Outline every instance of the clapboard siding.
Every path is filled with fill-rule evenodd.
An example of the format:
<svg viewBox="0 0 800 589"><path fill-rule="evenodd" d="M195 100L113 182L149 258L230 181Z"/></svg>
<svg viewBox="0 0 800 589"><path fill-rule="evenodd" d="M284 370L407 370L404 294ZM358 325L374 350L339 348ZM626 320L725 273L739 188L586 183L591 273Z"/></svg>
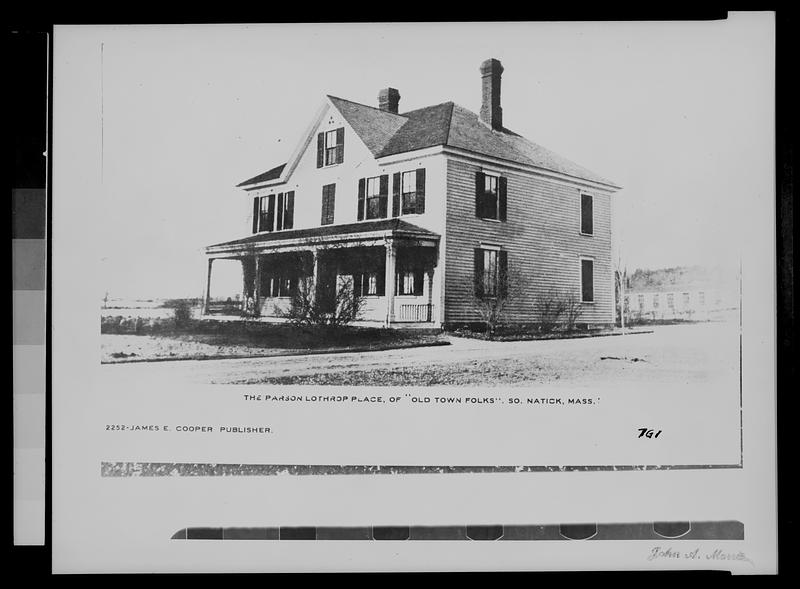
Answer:
<svg viewBox="0 0 800 589"><path fill-rule="evenodd" d="M538 305L551 292L573 294L580 301L580 256L594 258L594 303L583 304L579 323L611 323L613 315L613 273L611 249L611 196L606 191L583 190L593 196L594 234L590 236L580 235L580 187L493 165L490 170L464 160L449 157L447 165L447 203L445 253L445 323L471 322L480 320L473 303L473 252L482 242L499 245L508 251L509 272L518 271L524 276L525 289L521 296L509 303L506 320L516 322L537 322L540 317ZM475 175L477 171L499 172L507 178L507 221L501 222L476 218L475 212Z"/></svg>

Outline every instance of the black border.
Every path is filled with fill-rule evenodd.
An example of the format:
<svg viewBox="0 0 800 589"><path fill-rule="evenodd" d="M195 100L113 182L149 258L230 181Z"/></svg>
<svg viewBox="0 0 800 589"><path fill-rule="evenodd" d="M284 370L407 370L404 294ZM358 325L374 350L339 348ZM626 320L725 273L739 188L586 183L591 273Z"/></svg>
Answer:
<svg viewBox="0 0 800 589"><path fill-rule="evenodd" d="M796 398L793 391L796 386L794 327L796 305L793 279L794 191L794 160L796 124L796 96L792 91L796 61L791 57L798 54L796 18L794 9L776 10L776 206L777 363L778 391L787 390L778 396L777 428L777 461L788 468L778 468L778 552L780 572L792 574L795 559L789 551L796 534L797 489L788 462L795 440L790 438L794 428ZM265 22L264 15L240 11L238 17L220 18L219 12L208 14L194 6L191 17L172 18L160 12L159 19L103 18L96 12L80 14L71 6L69 16L38 13L34 18L12 14L6 31L35 35L51 35L53 23L66 24L240 23ZM50 345L51 245L48 237L47 258L47 313L46 420L47 426L46 547L13 547L13 532L6 535L6 541L12 544L13 572L23 573L28 580L50 574L51 492L51 428ZM727 11L718 8L702 9L695 6L691 8L635 10L610 9L579 12L540 9L521 15L504 11L503 20L617 20L626 21L649 20L712 20L726 18ZM325 18L316 22L340 22L389 21L386 15L387 5L378 18L368 13L348 14L348 9L338 6L332 18ZM13 489L13 403L9 394L7 420L7 490ZM42 71L42 61L28 52L20 53L19 46L10 40L11 55L25 68ZM655 572L672 581L693 577L712 579L728 575L724 573L681 572ZM598 580L618 578L616 573L545 573L545 578L565 574L574 579ZM453 580L484 580L487 573L453 573L448 577ZM432 19L438 22L475 20L454 14ZM269 14L269 22L301 22L307 19L287 18ZM654 573L634 573L623 574L628 579L651 579ZM6 513L10 518L8 529L13 530L13 502L9 501ZM52 74L48 73L48 91L52 97ZM48 106L48 124L52 124L52 102ZM368 574L366 580L376 580L386 575ZM52 155L52 137L47 137L48 153ZM505 580L520 579L517 575L505 573ZM48 208L53 200L49 185L47 195ZM48 48L48 57L52 60L52 42ZM488 14L480 14L483 20L492 20ZM12 116L23 118L19 110ZM52 169L48 159L48 177ZM51 222L48 216L48 236ZM430 10L423 16L430 17ZM10 383L13 391L13 376Z"/></svg>

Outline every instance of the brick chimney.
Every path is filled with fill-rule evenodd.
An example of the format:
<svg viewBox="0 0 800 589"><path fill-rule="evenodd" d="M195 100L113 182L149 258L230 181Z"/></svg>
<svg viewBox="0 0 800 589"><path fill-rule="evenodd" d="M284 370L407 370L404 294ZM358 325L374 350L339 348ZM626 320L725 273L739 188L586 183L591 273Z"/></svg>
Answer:
<svg viewBox="0 0 800 589"><path fill-rule="evenodd" d="M398 90L394 88L387 88L380 90L378 96L378 101L380 110L389 112L394 114L398 114L398 110L400 97L400 94Z"/></svg>
<svg viewBox="0 0 800 589"><path fill-rule="evenodd" d="M502 130L501 86L501 76L504 69L499 60L493 58L485 61L481 64L480 69L482 80L482 104L480 112L480 119L494 130Z"/></svg>

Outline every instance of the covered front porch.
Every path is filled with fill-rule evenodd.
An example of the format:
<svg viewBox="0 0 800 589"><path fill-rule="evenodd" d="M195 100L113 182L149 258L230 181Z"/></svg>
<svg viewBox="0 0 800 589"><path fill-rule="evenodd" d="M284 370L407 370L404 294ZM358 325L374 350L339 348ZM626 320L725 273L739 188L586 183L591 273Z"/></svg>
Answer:
<svg viewBox="0 0 800 589"><path fill-rule="evenodd" d="M241 266L242 288L239 310L241 316L280 321L292 318L301 310L312 305L315 313L332 314L347 312L343 305L352 305L354 312L353 323L390 326L440 325L438 302L441 297L441 280L437 272L439 235L397 219L253 235L244 239L207 247L207 273L203 309L204 317L216 311L212 298L214 261L222 259L237 260Z"/></svg>

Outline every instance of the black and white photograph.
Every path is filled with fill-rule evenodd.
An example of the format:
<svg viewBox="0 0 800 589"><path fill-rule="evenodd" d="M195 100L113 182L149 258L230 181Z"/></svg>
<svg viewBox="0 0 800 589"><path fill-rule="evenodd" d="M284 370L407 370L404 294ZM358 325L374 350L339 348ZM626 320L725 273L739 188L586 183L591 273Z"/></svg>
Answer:
<svg viewBox="0 0 800 589"><path fill-rule="evenodd" d="M774 19L772 13L730 13L725 20L660 22L381 23L218 25L57 26L53 38L53 572L222 572L475 570L723 570L747 575L775 571L774 361L775 295Z"/></svg>

